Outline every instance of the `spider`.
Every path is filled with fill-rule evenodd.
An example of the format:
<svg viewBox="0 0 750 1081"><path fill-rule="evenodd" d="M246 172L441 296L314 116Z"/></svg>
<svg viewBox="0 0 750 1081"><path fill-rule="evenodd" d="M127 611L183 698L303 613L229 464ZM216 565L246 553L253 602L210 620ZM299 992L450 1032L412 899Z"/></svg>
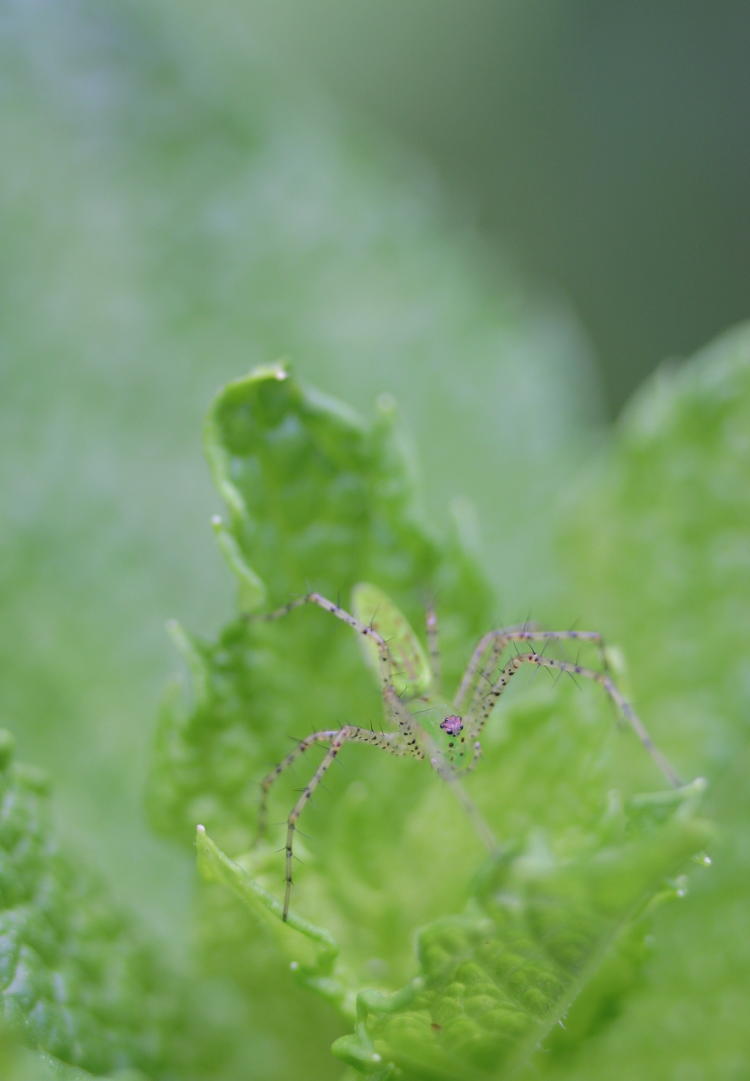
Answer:
<svg viewBox="0 0 750 1081"><path fill-rule="evenodd" d="M653 743L642 721L607 672L550 657L536 650L535 643L565 640L595 643L603 651L603 638L598 632L577 630L540 630L525 624L490 630L478 639L451 704L443 697L436 612L428 607L426 618L427 654L405 617L385 593L373 584L360 583L353 589L353 614L319 593L310 592L269 613L250 617L264 621L276 620L307 604L316 605L350 626L363 641L367 660L379 678L385 716L392 730L379 732L353 724L313 732L302 740L262 779L258 829L258 841L266 834L268 793L279 776L306 751L319 743L329 747L288 815L285 848L285 887L282 920L288 919L291 896L294 835L302 812L346 742L366 743L393 755L425 759L440 776L453 783L476 767L481 753L480 736L494 708L512 678L525 663L592 680L603 688L670 784L676 788L682 783L665 757ZM503 663L503 654L513 645L517 651ZM526 644L526 651L519 651L519 644Z"/></svg>

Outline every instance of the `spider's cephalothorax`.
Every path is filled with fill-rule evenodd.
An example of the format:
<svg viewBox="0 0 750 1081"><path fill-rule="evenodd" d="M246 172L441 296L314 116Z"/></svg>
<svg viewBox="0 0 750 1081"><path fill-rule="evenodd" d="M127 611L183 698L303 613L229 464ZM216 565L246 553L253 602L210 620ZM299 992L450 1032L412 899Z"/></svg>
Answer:
<svg viewBox="0 0 750 1081"><path fill-rule="evenodd" d="M450 736L458 736L463 730L463 721L461 717L452 713L444 718L439 727Z"/></svg>
<svg viewBox="0 0 750 1081"><path fill-rule="evenodd" d="M490 630L476 644L451 705L442 698L437 618L431 607L427 613L427 654L406 618L384 592L372 584L360 583L353 591L352 614L318 593L307 594L270 613L252 618L275 620L306 604L316 605L350 626L362 640L367 662L378 677L386 718L392 729L380 733L354 724L315 732L303 739L263 780L259 821L259 838L265 832L267 795L275 779L304 752L318 743L329 747L312 777L302 791L287 820L286 853L286 885L282 918L287 919L291 894L293 845L297 821L310 798L345 742L365 742L391 754L425 759L444 778L452 783L475 767L481 752L479 737L497 702L515 673L526 663L592 679L602 686L670 783L676 786L681 783L668 761L653 744L642 722L606 671L548 657L536 650L536 644L565 639L593 643L603 650L602 636L592 631L545 631L525 624ZM461 794L465 806L473 812L472 804ZM508 657L509 646L517 650Z"/></svg>

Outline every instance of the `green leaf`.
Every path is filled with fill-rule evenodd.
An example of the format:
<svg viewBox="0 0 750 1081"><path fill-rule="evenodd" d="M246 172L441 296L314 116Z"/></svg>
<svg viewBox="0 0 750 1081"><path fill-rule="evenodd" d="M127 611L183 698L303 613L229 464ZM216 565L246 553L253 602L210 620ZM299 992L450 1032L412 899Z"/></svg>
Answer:
<svg viewBox="0 0 750 1081"><path fill-rule="evenodd" d="M747 480L750 470L750 328L741 328L724 336L680 369L666 367L644 386L626 413L614 446L581 486L568 526L568 561L575 591L588 610L603 617L626 648L633 685L657 715L661 738L686 775L696 771L715 773L732 767L747 700L746 662L735 640L750 605L750 549L746 541L750 504Z"/></svg>
<svg viewBox="0 0 750 1081"><path fill-rule="evenodd" d="M221 548L238 583L241 614L210 644L177 627L174 634L191 672L193 703L186 714L175 688L163 707L150 792L151 817L161 829L189 841L198 822L232 851L246 845L254 834L260 776L289 750L289 734L309 732L313 710L323 727L380 716L375 687L362 678L362 663L354 636L319 610L296 612L274 626L257 622L248 611L266 594L271 608L313 589L344 601L357 581L366 576L384 586L421 626L426 598L435 594L447 603L449 617L443 629L449 657L486 623L489 593L482 577L455 537L445 547L445 555L414 513L412 483L393 434L393 408L384 405L371 427L364 425L341 406L303 388L281 368L260 370L230 385L217 398L206 423L206 448L215 481L228 506L229 520L221 529Z"/></svg>
<svg viewBox="0 0 750 1081"><path fill-rule="evenodd" d="M554 1025L562 1021L569 1007L630 924L659 896L667 896L663 883L711 840L707 826L691 817L692 805L703 789L697 785L659 800L657 820L644 813L641 799L617 817L622 843L599 847L568 861L555 861L550 854L531 851L487 863L476 880L466 915L443 917L418 932L418 973L402 988L392 993L356 989L329 933L292 914L289 923L280 923L281 904L255 882L248 869L229 859L199 828L198 865L205 878L225 883L267 927L304 986L319 992L349 1017L356 1000L356 1031L335 1041L333 1052L360 1071L378 1074L396 1066L408 1076L441 1080L514 1076Z"/></svg>
<svg viewBox="0 0 750 1081"><path fill-rule="evenodd" d="M65 1071L66 1064L98 1075L128 1068L158 1071L163 1066L166 1033L175 1025L179 999L178 988L164 973L154 954L142 942L132 922L118 912L100 885L87 870L60 850L51 837L46 779L37 771L13 763L11 736L4 732L0 734L0 1021L21 1033L25 1042L59 1060L60 1078L79 1078L75 1070Z"/></svg>
<svg viewBox="0 0 750 1081"><path fill-rule="evenodd" d="M329 932L291 912L287 921L282 921L282 904L254 881L248 869L228 857L210 838L203 827L199 825L196 840L198 867L203 878L208 881L219 882L231 889L256 918L260 918L283 950L290 947L291 963L295 972L305 986L317 991L345 1014L353 1013L351 995L334 973L339 948ZM298 936L303 936L311 945L304 960L300 960L300 942Z"/></svg>
<svg viewBox="0 0 750 1081"><path fill-rule="evenodd" d="M566 525L568 577L577 608L625 647L632 691L656 738L684 775L700 772L710 780L705 805L718 827L711 872L700 877L687 903L673 907L659 919L646 975L619 1020L571 1057L571 1051L543 1076L600 1079L616 1061L622 1081L698 1073L725 1081L744 1076L747 1061L743 1003L750 975L746 904L737 884L750 880L747 822L750 815L747 721L750 711L746 641L750 600L750 327L744 326L727 333L682 366L668 365L645 384L624 416L611 449L580 484ZM711 1002L711 1022L706 1024L705 1003Z"/></svg>
<svg viewBox="0 0 750 1081"><path fill-rule="evenodd" d="M425 652L419 640L403 615L384 592L370 583L357 583L352 593L352 614L362 623L373 628L388 644L388 649L395 671L399 673L399 693L408 698L418 697L429 690L432 676ZM375 641L368 637L361 640L366 662L379 677L382 666L380 652Z"/></svg>
<svg viewBox="0 0 750 1081"><path fill-rule="evenodd" d="M425 601L437 594L448 680L455 683L480 632L491 626L483 580L455 541L440 544L417 522L404 463L394 451L389 415L368 429L339 406L303 389L284 369L264 369L221 392L207 422L207 449L217 484L230 510L222 547L239 585L240 615L210 644L180 630L176 636L192 676L192 704L170 695L161 723L151 798L154 815L164 829L187 838L199 822L199 862L203 875L229 888L253 916L251 924L227 920L210 893L203 932L228 946L234 936L251 937L266 973L284 956L299 980L350 1019L356 1002L355 1029L335 1042L336 1052L354 1068L387 1076L396 1068L418 1077L489 1076L498 1065L515 1072L613 956L670 876L708 842L706 828L693 817L694 789L628 795L619 761L624 743L638 785L655 781L653 765L630 730L617 734L598 689L519 682L515 699L487 729L482 766L467 783L468 794L505 845L488 867L480 839L450 791L422 761L393 759L363 746L349 746L306 811L296 851L304 862L296 875L289 924L280 923L283 862L274 828L270 842L251 849L259 780L290 750L287 737L348 723L379 723L380 703L352 630L317 607L305 606L269 623L257 618L255 607L265 592L271 609L313 588L345 603L352 585L363 579L386 591L415 627L423 626ZM293 803L285 773L271 791L275 822ZM309 778L316 764L302 757L295 777ZM634 977L625 968L617 994L626 995ZM410 947L416 933L420 944L416 962Z"/></svg>
<svg viewBox="0 0 750 1081"><path fill-rule="evenodd" d="M678 871L710 838L704 825L680 821L653 837L616 848L604 848L584 858L557 865L536 866L519 859L496 876L490 895L483 897L480 914L467 917L447 917L421 930L418 939L420 972L412 1001L372 999L365 991L360 995L358 1039L377 1053L380 1063L394 1062L410 1076L441 1079L514 1076L554 1025L558 1024L622 932L660 888L665 876ZM345 1043L333 1047L348 1058L352 1047Z"/></svg>
<svg viewBox="0 0 750 1081"><path fill-rule="evenodd" d="M68 1065L43 1052L33 1052L21 1046L14 1034L0 1029L0 1076L5 1081L92 1081L93 1074ZM105 1076L97 1073L98 1081L146 1081L144 1075L137 1071L127 1069Z"/></svg>
<svg viewBox="0 0 750 1081"><path fill-rule="evenodd" d="M348 593L366 568L374 579L418 603L420 590L442 586L439 547L415 515L415 499L410 473L394 434L394 406L382 400L374 426L367 426L341 404L297 383L284 367L258 369L248 377L229 384L217 397L207 419L205 434L206 452L217 488L227 504L230 518L228 532L236 546L230 565L244 583L250 566L267 588L272 604L306 591L311 581L324 594ZM452 590L460 573L467 577L475 592L484 583L465 559L453 574ZM238 559L245 560L245 569L238 570ZM256 607L263 597L258 593L254 599Z"/></svg>

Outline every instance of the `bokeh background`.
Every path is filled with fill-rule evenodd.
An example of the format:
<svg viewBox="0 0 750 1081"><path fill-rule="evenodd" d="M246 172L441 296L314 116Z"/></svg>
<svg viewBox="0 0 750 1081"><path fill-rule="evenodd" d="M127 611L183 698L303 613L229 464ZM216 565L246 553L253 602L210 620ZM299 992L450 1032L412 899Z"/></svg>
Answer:
<svg viewBox="0 0 750 1081"><path fill-rule="evenodd" d="M423 480L425 514L444 528L461 497L461 521L498 591L498 619L546 618L558 568L552 539L556 515L629 394L659 360L687 355L722 328L748 315L750 142L747 137L750 19L745 5L488 2L278 3L7 0L0 9L0 117L4 150L0 181L0 469L3 504L0 655L3 722L16 731L23 755L54 773L60 827L177 953L184 938L192 871L185 858L151 836L141 805L156 703L174 662L163 626L168 615L207 632L226 615L231 593L208 524L218 506L201 455L199 427L217 386L256 364L287 357L301 376L368 413L381 392L396 398Z"/></svg>
<svg viewBox="0 0 750 1081"><path fill-rule="evenodd" d="M608 410L616 413L645 374L662 359L690 354L719 331L747 315L747 285L750 274L750 142L748 134L750 15L741 1L707 5L673 0L658 4L619 4L613 0L539 4L470 0L462 5L421 0L405 5L389 0L376 5L285 1L257 7L267 48L277 70L293 67L343 105L356 108L429 160L457 210L494 248L508 254L537 281L560 292L579 317L596 352Z"/></svg>

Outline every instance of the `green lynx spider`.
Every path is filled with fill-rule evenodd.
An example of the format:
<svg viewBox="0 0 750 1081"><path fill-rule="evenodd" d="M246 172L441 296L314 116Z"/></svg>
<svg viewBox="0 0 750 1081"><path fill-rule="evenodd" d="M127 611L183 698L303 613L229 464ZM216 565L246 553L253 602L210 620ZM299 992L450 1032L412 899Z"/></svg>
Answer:
<svg viewBox="0 0 750 1081"><path fill-rule="evenodd" d="M316 592L309 593L255 619L274 621L307 604L316 605L349 625L363 640L368 662L378 674L386 719L394 729L383 733L355 725L313 732L303 740L262 779L258 838L266 833L268 792L278 776L312 746L327 743L328 749L288 816L285 849L285 890L282 919L288 918L291 894L294 833L302 811L346 741L366 743L394 755L426 759L439 776L453 782L476 767L481 751L480 736L497 702L512 678L525 663L593 680L603 688L672 786L682 784L664 755L655 747L644 725L607 672L550 657L536 651L533 644L561 640L596 643L603 650L602 636L597 632L576 630L550 631L524 625L492 629L480 638L471 656L451 705L442 695L436 614L432 608L427 609L426 630L429 659L405 617L382 591L372 584L360 583L353 590L353 614ZM502 664L503 654L512 646L517 650ZM522 643L527 644L527 651L519 651Z"/></svg>

